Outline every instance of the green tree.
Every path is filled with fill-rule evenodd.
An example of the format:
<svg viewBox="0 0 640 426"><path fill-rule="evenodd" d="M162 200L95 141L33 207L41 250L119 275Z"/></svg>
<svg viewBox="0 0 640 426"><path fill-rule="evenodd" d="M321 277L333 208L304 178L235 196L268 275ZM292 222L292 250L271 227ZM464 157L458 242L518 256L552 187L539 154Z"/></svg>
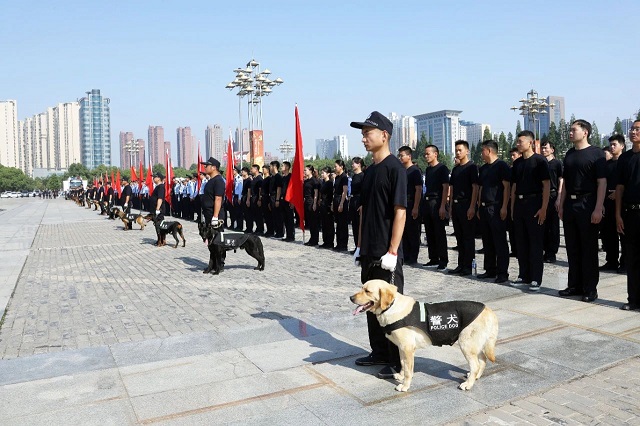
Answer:
<svg viewBox="0 0 640 426"><path fill-rule="evenodd" d="M517 123L515 135L518 135L522 130L521 123L520 125L520 120L518 120Z"/></svg>
<svg viewBox="0 0 640 426"><path fill-rule="evenodd" d="M565 154L571 146L571 143L569 139L569 133L570 125L563 119L561 119L558 126L558 143L556 146L556 156L560 159L564 158Z"/></svg>
<svg viewBox="0 0 640 426"><path fill-rule="evenodd" d="M595 121L592 124L592 130L591 134L589 138L591 144L600 147L602 147L602 138L599 132L596 124Z"/></svg>
<svg viewBox="0 0 640 426"><path fill-rule="evenodd" d="M158 164L160 163L156 164L152 167L152 171L154 174L160 172L158 173L163 173L161 174L166 175L166 167L162 164Z"/></svg>
<svg viewBox="0 0 640 426"><path fill-rule="evenodd" d="M32 190L36 188L36 184L35 181L27 176L19 169L11 167L7 167L0 165L0 191L6 191L8 190L13 191Z"/></svg>
<svg viewBox="0 0 640 426"><path fill-rule="evenodd" d="M488 127L487 126L484 130L482 138L482 141L490 140L493 139L492 135Z"/></svg>
<svg viewBox="0 0 640 426"><path fill-rule="evenodd" d="M504 159L508 158L509 155L510 145L504 132L502 131L499 136L497 141L498 145L498 154L499 158L504 160Z"/></svg>
<svg viewBox="0 0 640 426"><path fill-rule="evenodd" d="M69 175L65 177L72 176L79 176L85 179L89 179L92 178L91 172L87 169L88 168L80 163L74 163L69 166L67 174Z"/></svg>
<svg viewBox="0 0 640 426"><path fill-rule="evenodd" d="M419 163L421 158L424 159L424 157L423 157L426 146L430 144L430 139L429 141L426 137L426 133L422 132L418 141L416 145L416 149L414 151L412 155L412 159L417 160Z"/></svg>
<svg viewBox="0 0 640 426"><path fill-rule="evenodd" d="M636 120L640 120L640 108L637 112L636 116Z"/></svg>
<svg viewBox="0 0 640 426"><path fill-rule="evenodd" d="M470 158L473 162L479 165L483 163L481 154L482 148L482 147L481 143L478 143L471 147Z"/></svg>
<svg viewBox="0 0 640 426"><path fill-rule="evenodd" d="M454 164L453 156L451 155L444 154L440 152L438 156L438 162L441 163L445 164L450 171L453 168ZM425 170L426 166L426 161L425 163L425 167L420 170Z"/></svg>
<svg viewBox="0 0 640 426"><path fill-rule="evenodd" d="M49 190L61 190L62 188L62 180L60 176L53 174L55 175L51 175L47 178L45 188Z"/></svg>
<svg viewBox="0 0 640 426"><path fill-rule="evenodd" d="M507 142L510 148L515 146L514 143L514 137L512 133L510 132L508 132L507 137Z"/></svg>
<svg viewBox="0 0 640 426"><path fill-rule="evenodd" d="M619 117L617 117L615 122L614 125L613 133L616 134L624 135L624 131L623 130L621 121Z"/></svg>
<svg viewBox="0 0 640 426"><path fill-rule="evenodd" d="M558 156L558 149L560 142L560 136L557 129L555 122L552 121L550 124L549 131L548 135L546 135L547 140L555 147L556 147L556 156Z"/></svg>

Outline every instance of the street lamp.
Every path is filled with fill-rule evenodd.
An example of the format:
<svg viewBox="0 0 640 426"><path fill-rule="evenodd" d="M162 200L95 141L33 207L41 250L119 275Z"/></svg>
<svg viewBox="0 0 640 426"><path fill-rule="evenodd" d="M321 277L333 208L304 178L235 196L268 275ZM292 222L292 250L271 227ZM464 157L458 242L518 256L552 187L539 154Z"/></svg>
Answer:
<svg viewBox="0 0 640 426"><path fill-rule="evenodd" d="M540 121L540 115L549 114L551 109L555 107L555 103L547 103L545 98L539 97L537 91L532 89L527 93L527 97L520 100L521 105L519 107L514 106L509 109L516 111L520 111L520 115L528 118L529 128L525 125L525 129L537 133L536 140L541 140ZM537 132L536 131L536 121L537 123Z"/></svg>
<svg viewBox="0 0 640 426"><path fill-rule="evenodd" d="M134 163L133 159L134 157L134 153L137 153L139 150L139 146L137 142L132 139L126 143L124 147L125 149L129 154L130 163L129 166L132 167Z"/></svg>
<svg viewBox="0 0 640 426"><path fill-rule="evenodd" d="M279 147L279 151L283 154L284 158L284 161L289 161L289 154L294 151L293 150L293 145L289 144L287 140L285 140Z"/></svg>
<svg viewBox="0 0 640 426"><path fill-rule="evenodd" d="M284 82L281 78L271 79L271 71L268 69L260 70L260 63L253 58L247 63L245 68L237 68L232 71L236 74L235 79L225 86L227 89L232 90L236 89L239 102L239 129L240 139L242 139L242 116L241 101L246 95L247 99L248 128L250 132L250 148L249 159L251 165L255 160L253 130L262 130L263 123L262 110L262 97L267 96L272 93L274 87L278 86ZM239 142L241 153L243 148L241 140Z"/></svg>

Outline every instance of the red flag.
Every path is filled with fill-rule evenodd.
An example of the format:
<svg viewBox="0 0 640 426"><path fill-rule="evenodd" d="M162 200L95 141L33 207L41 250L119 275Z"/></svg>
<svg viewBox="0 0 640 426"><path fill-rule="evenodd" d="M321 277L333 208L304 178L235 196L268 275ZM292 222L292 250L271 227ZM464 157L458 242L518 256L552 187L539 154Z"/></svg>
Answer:
<svg viewBox="0 0 640 426"><path fill-rule="evenodd" d="M144 176L143 164L141 160L140 163L139 167L140 171L140 181L139 183L141 188L143 182L142 181L145 175Z"/></svg>
<svg viewBox="0 0 640 426"><path fill-rule="evenodd" d="M165 183L165 199L168 204L172 206L171 196L171 192L173 181L174 174L169 153L167 149L167 173Z"/></svg>
<svg viewBox="0 0 640 426"><path fill-rule="evenodd" d="M118 169L117 171L115 185L114 185L117 190L119 195L122 193L121 180L120 170Z"/></svg>
<svg viewBox="0 0 640 426"><path fill-rule="evenodd" d="M113 171L114 170L111 170L111 185L112 187L117 189L117 185L116 187Z"/></svg>
<svg viewBox="0 0 640 426"><path fill-rule="evenodd" d="M227 158L226 183L226 189L225 193L228 201L232 203L233 197L234 186L233 169L234 165L233 160L233 155L231 137L230 135L228 143Z"/></svg>
<svg viewBox="0 0 640 426"><path fill-rule="evenodd" d="M137 181L138 179L137 175L136 174L135 168L132 165L131 167L131 181Z"/></svg>
<svg viewBox="0 0 640 426"><path fill-rule="evenodd" d="M196 171L197 175L197 185L196 192L199 193L202 181L201 175L202 167L203 167L201 163L202 161L200 150L200 146L198 146L197 167Z"/></svg>
<svg viewBox="0 0 640 426"><path fill-rule="evenodd" d="M153 191L153 184L152 169L150 165L147 169L147 174L145 182L149 192L149 195L151 195ZM154 208L151 210L155 210L155 206L151 206Z"/></svg>
<svg viewBox="0 0 640 426"><path fill-rule="evenodd" d="M295 208L299 215L301 221L299 221L301 230L304 231L304 198L303 191L304 169L303 144L301 133L298 111L297 104L295 110L295 126L296 144L294 161L292 166L291 175L285 196L285 200L292 204Z"/></svg>

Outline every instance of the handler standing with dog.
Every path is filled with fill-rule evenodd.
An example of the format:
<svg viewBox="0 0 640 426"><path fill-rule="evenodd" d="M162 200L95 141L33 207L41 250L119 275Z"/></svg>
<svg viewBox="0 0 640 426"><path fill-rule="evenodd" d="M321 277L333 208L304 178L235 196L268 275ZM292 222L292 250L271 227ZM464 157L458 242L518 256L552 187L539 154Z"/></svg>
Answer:
<svg viewBox="0 0 640 426"><path fill-rule="evenodd" d="M402 267L403 261L402 238L406 217L407 193L407 178L406 171L396 156L391 155L389 143L393 128L392 122L379 112L374 110L364 122L351 122L351 127L362 129L362 141L367 151L372 153L373 163L364 173L361 198L360 227L360 235L354 257L354 265L362 267L361 278L362 284L372 279L382 279L395 285L399 293L403 292L404 279ZM386 365L377 375L381 378L392 378L395 373L401 371L400 358L398 348L386 338L383 330L374 314L367 312L367 321L369 337L372 352L367 356L356 360L356 365Z"/></svg>
<svg viewBox="0 0 640 426"><path fill-rule="evenodd" d="M219 171L220 167L220 162L211 156L206 162L200 162L205 166L204 170L209 179L206 184L201 199L202 211L205 226L210 226L216 229L220 228L225 221L224 212L222 208L225 191L225 183ZM216 265L213 265L213 270L217 273L221 272L224 266L226 252L221 249L216 258Z"/></svg>

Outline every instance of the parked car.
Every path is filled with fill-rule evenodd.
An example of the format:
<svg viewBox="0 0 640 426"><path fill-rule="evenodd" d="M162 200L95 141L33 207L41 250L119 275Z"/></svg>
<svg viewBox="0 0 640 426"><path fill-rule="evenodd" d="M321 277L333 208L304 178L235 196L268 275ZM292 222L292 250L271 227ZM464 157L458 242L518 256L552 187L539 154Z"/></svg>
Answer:
<svg viewBox="0 0 640 426"><path fill-rule="evenodd" d="M10 198L10 194L9 191L5 191L0 194L0 198Z"/></svg>

